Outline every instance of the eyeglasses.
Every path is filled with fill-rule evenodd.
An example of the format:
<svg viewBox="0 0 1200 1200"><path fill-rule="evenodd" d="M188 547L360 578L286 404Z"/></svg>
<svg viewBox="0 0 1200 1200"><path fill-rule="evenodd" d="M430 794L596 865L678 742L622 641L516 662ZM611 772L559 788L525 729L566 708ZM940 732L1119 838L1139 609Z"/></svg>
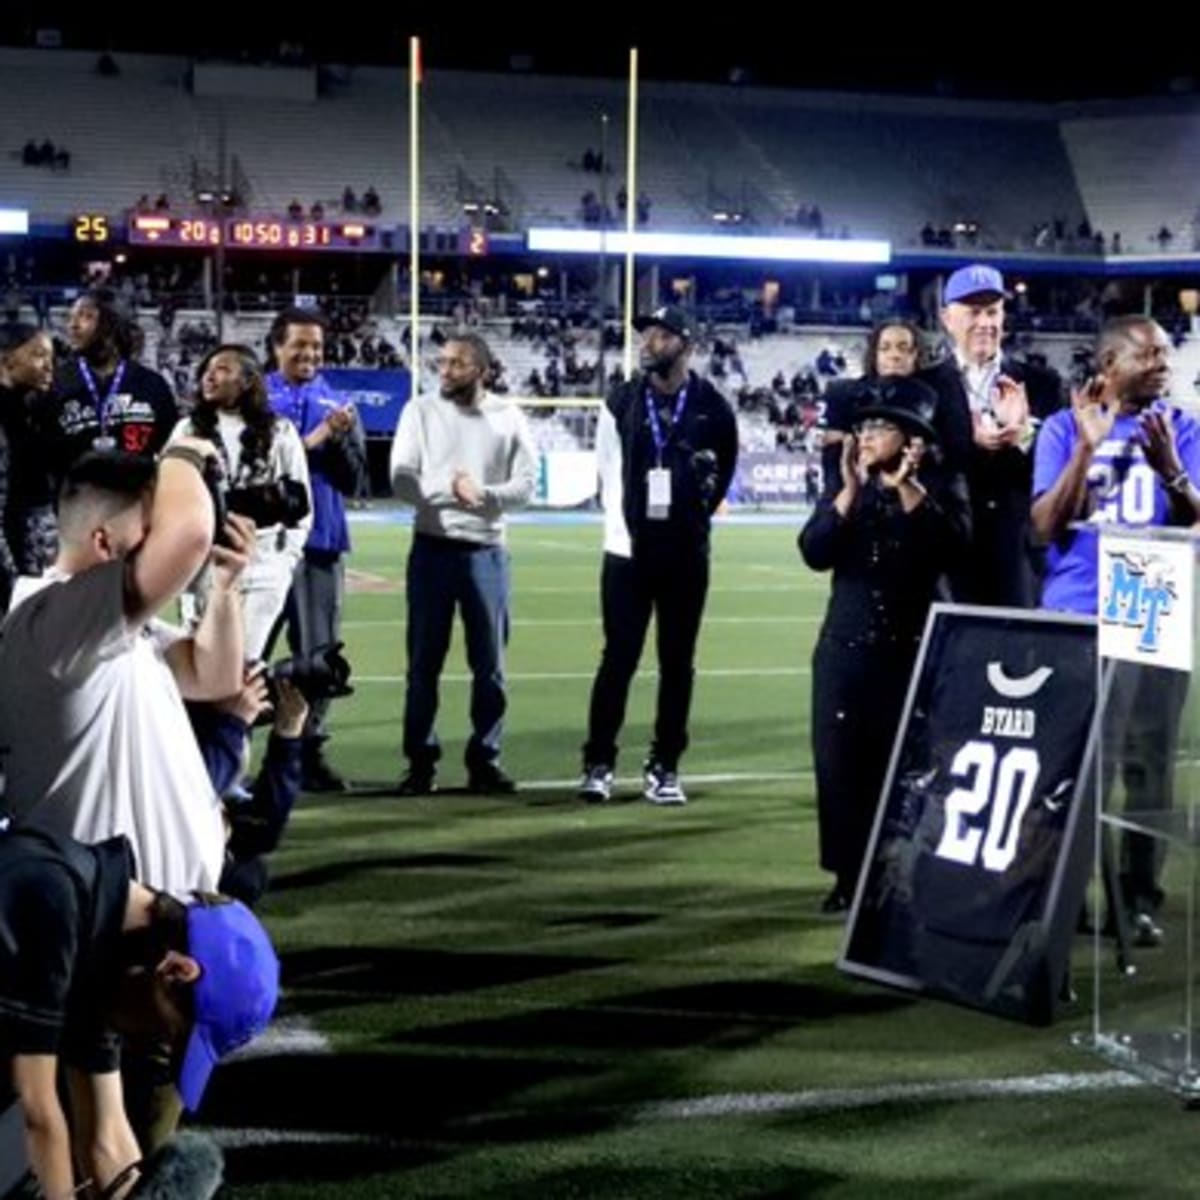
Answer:
<svg viewBox="0 0 1200 1200"><path fill-rule="evenodd" d="M900 433L899 427L892 422L881 418L871 418L857 424L856 431L859 436L870 435L880 435L888 433Z"/></svg>

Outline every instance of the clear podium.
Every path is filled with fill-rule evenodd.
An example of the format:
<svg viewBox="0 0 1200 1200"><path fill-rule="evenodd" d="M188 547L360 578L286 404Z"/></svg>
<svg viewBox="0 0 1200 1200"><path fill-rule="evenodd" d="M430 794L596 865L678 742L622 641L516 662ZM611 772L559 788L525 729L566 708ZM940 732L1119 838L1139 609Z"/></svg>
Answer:
<svg viewBox="0 0 1200 1200"><path fill-rule="evenodd" d="M1097 679L1098 737L1095 763L1097 904L1092 977L1093 1025L1080 1039L1111 1063L1192 1101L1200 1101L1200 895L1197 888L1200 859L1200 698L1190 681L1197 647L1196 576L1200 538L1189 530L1136 530L1111 528L1100 534Z"/></svg>

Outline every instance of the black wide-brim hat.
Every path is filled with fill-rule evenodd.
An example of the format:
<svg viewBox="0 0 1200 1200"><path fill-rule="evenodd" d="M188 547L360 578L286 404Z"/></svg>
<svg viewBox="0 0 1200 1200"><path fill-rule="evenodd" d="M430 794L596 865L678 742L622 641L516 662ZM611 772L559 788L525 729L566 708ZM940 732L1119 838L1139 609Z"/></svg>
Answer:
<svg viewBox="0 0 1200 1200"><path fill-rule="evenodd" d="M935 424L939 400L936 392L929 386L918 380L906 377L874 379L859 394L853 417L854 423L873 418L883 419L893 423L910 435L919 436L931 443L938 441L939 436Z"/></svg>

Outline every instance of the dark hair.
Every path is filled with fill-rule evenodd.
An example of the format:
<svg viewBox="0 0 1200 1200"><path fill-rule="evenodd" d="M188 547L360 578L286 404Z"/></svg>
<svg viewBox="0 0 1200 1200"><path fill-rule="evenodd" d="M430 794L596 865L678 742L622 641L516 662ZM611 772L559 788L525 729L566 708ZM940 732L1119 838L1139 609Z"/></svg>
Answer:
<svg viewBox="0 0 1200 1200"><path fill-rule="evenodd" d="M86 489L90 488L133 501L154 483L157 467L153 460L141 456L107 451L89 451L82 456L68 469L61 489L60 504L68 503Z"/></svg>
<svg viewBox="0 0 1200 1200"><path fill-rule="evenodd" d="M273 320L268 336L268 344L272 349L281 345L286 341L288 329L293 325L311 325L320 327L324 333L328 333L328 323L323 314L316 310L292 306L279 312Z"/></svg>
<svg viewBox="0 0 1200 1200"><path fill-rule="evenodd" d="M29 342L42 331L32 324L18 321L7 321L0 324L0 354L5 354L17 349Z"/></svg>
<svg viewBox="0 0 1200 1200"><path fill-rule="evenodd" d="M1158 325L1154 318L1141 314L1125 314L1110 319L1102 327L1099 333L1096 346L1095 359L1098 366L1103 369L1104 360L1111 354L1116 352L1119 345L1127 344L1131 341L1134 330L1141 328L1149 328Z"/></svg>
<svg viewBox="0 0 1200 1200"><path fill-rule="evenodd" d="M495 361L487 341L479 334L470 330L466 330L459 332L454 332L446 336L446 342L456 342L470 347L477 366L483 370L489 381L493 373Z"/></svg>
<svg viewBox="0 0 1200 1200"><path fill-rule="evenodd" d="M95 337L83 354L90 359L117 357L123 359L135 359L142 348L143 337L136 320L120 297L112 289L97 287L84 292L77 302L84 302L97 310L98 318Z"/></svg>
<svg viewBox="0 0 1200 1200"><path fill-rule="evenodd" d="M198 436L209 439L219 446L217 406L204 401L200 385L207 367L218 354L226 353L235 356L241 368L243 386L238 402L238 410L246 425L240 436L245 459L249 463L266 462L270 453L276 416L271 408L262 368L252 350L242 344L223 344L210 351L200 362L196 374L198 399L191 416L192 427Z"/></svg>
<svg viewBox="0 0 1200 1200"><path fill-rule="evenodd" d="M923 347L921 331L916 323L906 318L883 319L874 326L868 336L864 358L863 371L864 376L873 377L877 375L877 359L880 342L885 331L894 328L906 329L912 337L917 356L916 367L920 367Z"/></svg>

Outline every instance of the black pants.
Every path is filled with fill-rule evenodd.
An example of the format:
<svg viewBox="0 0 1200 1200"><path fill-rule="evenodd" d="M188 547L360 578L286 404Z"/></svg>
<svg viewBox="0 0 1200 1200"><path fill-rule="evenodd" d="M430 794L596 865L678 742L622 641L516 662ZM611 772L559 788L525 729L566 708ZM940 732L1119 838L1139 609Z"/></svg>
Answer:
<svg viewBox="0 0 1200 1200"><path fill-rule="evenodd" d="M816 777L821 868L834 874L842 890L850 895L856 885L880 796L909 681L915 647L849 645L822 637L814 650L812 685L812 741Z"/></svg>
<svg viewBox="0 0 1200 1200"><path fill-rule="evenodd" d="M707 552L698 552L684 557L651 552L631 559L605 553L601 575L601 597L605 643L591 695L588 736L583 748L584 764L615 764L618 751L617 738L624 721L630 685L638 667L651 614L655 616L659 676L655 728L649 756L674 771L688 743L687 726L694 680L694 656L708 587L709 563Z"/></svg>

